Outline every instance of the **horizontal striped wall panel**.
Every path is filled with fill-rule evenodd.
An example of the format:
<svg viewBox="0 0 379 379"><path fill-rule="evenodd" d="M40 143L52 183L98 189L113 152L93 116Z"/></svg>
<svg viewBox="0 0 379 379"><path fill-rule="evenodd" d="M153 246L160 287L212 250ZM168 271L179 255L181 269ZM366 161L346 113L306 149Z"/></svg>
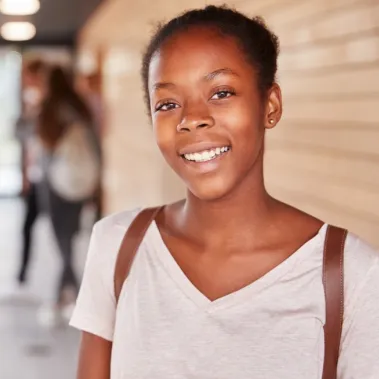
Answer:
<svg viewBox="0 0 379 379"><path fill-rule="evenodd" d="M371 1L367 2L362 1L358 3L353 3L351 7L342 8L339 12L332 12L324 17L308 23L294 27L283 28L277 31L280 35L282 49L286 52L292 49L305 48L318 44L325 44L338 42L342 38L360 36L373 31L378 25L379 3L373 6Z"/></svg>
<svg viewBox="0 0 379 379"><path fill-rule="evenodd" d="M335 159L327 154L315 156L302 150L289 150L284 149L280 150L276 150L267 148L265 156L265 169L270 177L275 177L277 172L284 173L284 178L287 172L292 172L301 177L306 178L302 175L315 175L320 179L320 183L327 183L331 182L343 187L347 186L364 190L364 189L371 193L378 194L379 184L378 162L374 161L353 159Z"/></svg>
<svg viewBox="0 0 379 379"><path fill-rule="evenodd" d="M298 94L298 98L311 98L312 96L327 95L335 95L336 99L340 94L344 96L349 95L356 95L358 98L362 94L379 94L379 65L365 70L361 70L353 72L345 71L332 73L321 76L288 76L279 74L279 81L284 93L284 103L288 101L289 97Z"/></svg>
<svg viewBox="0 0 379 379"><path fill-rule="evenodd" d="M379 61L379 29L372 35L368 36L364 36L358 39L353 39L347 38L343 40L337 45L331 45L323 46L316 45L305 49L301 49L282 54L279 60L279 66L281 70L289 70L293 71L297 69L302 70L308 70L318 68L326 68L330 67L361 63L367 63Z"/></svg>
<svg viewBox="0 0 379 379"><path fill-rule="evenodd" d="M267 150L291 151L302 152L311 156L316 160L321 156L327 156L334 160L344 160L348 164L353 161L357 161L379 163L379 158L377 153L370 153L363 150L357 152L347 149L343 149L332 147L328 147L321 144L298 142L292 140L288 138L282 139L269 138L266 142Z"/></svg>
<svg viewBox="0 0 379 379"><path fill-rule="evenodd" d="M274 136L281 133L285 130L286 132L295 133L305 130L310 131L318 131L333 130L337 130L341 132L352 130L359 130L365 133L368 132L373 131L377 132L379 127L378 123L359 122L349 121L336 122L320 121L313 121L309 119L295 119L287 116L277 125L269 134Z"/></svg>
<svg viewBox="0 0 379 379"><path fill-rule="evenodd" d="M280 69L280 76L288 76L289 78L298 77L298 78L305 77L315 77L319 78L328 75L334 75L338 73L344 72L348 72L353 75L358 71L367 70L379 66L379 59L375 60L358 62L348 62L346 61L340 64L321 66L305 68L298 69L288 68L284 69Z"/></svg>
<svg viewBox="0 0 379 379"><path fill-rule="evenodd" d="M378 148L379 132L379 127L375 130L362 131L357 128L344 130L333 129L329 130L327 127L323 129L313 130L302 129L298 128L296 132L289 135L285 127L278 126L277 130L272 133L271 142L277 141L278 144L288 141L298 144L303 144L306 146L323 146L324 148L335 149L342 151L347 151L353 153L364 153L376 156L379 162L379 152Z"/></svg>
<svg viewBox="0 0 379 379"><path fill-rule="evenodd" d="M258 16L262 16L265 18L272 17L276 15L286 11L290 7L295 6L299 4L299 0L280 0L282 1L274 0L259 0L255 1L249 0L237 0L231 1L220 0L211 3L222 4L226 4L235 7L239 11L246 13L249 17Z"/></svg>
<svg viewBox="0 0 379 379"><path fill-rule="evenodd" d="M311 0L307 1L299 0L298 1L285 8L281 9L281 11L273 14L268 13L266 17L269 22L280 35L284 30L299 28L310 23L316 23L324 19L331 17L336 14L344 13L349 9L355 9L360 7L364 4L368 4L374 7L376 0ZM280 0L278 0L278 4L280 4Z"/></svg>
<svg viewBox="0 0 379 379"><path fill-rule="evenodd" d="M324 121L334 121L341 122L345 121L354 122L379 122L379 103L377 98L369 99L363 99L358 98L350 100L342 100L328 101L328 99L317 101L319 102L303 102L299 103L295 101L291 102L285 102L284 107L284 117L288 117L298 119L309 119L316 123L317 120Z"/></svg>

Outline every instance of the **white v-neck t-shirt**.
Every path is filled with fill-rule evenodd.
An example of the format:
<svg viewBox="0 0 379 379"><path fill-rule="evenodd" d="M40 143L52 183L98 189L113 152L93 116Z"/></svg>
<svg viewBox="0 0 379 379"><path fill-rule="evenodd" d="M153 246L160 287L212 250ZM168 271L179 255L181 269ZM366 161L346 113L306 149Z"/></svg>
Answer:
<svg viewBox="0 0 379 379"><path fill-rule="evenodd" d="M322 280L323 245L327 226L323 226L317 235L305 244L285 261L258 280L238 291L214 301L207 299L186 277L166 247L154 222L148 230L140 247L128 278L124 284L116 310L113 281L115 262L122 239L137 210L107 217L96 224L92 236L82 285L71 323L75 327L113 342L110 379L321 379L323 366L324 344L325 301ZM354 235L348 234L345 251L345 312L337 379L379 379L379 254Z"/></svg>

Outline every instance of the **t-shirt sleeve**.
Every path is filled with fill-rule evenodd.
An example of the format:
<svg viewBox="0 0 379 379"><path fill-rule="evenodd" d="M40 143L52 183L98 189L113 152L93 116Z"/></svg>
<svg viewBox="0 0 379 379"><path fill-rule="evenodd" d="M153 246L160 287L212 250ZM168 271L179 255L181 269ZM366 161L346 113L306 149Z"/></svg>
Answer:
<svg viewBox="0 0 379 379"><path fill-rule="evenodd" d="M113 277L115 261L117 256L117 246L112 246L112 242L108 244L106 249L104 245L113 237L109 233L110 231L104 230L103 222L101 221L94 226L91 238L81 286L74 311L70 323L70 325L80 330L91 333L109 341L113 341L113 335L115 319L116 307L113 285Z"/></svg>
<svg viewBox="0 0 379 379"><path fill-rule="evenodd" d="M354 304L347 317L344 321L344 329L341 341L341 348L338 371L338 379L375 379L379 377L379 273L379 260L377 256L366 274L361 278L359 287L354 298Z"/></svg>

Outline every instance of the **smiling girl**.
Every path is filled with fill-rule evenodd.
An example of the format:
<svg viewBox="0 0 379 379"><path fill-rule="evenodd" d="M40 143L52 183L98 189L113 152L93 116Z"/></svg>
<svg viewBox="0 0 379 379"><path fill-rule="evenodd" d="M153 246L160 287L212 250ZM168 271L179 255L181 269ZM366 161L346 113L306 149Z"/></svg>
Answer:
<svg viewBox="0 0 379 379"><path fill-rule="evenodd" d="M167 162L185 183L188 190L185 200L156 209L144 235L120 293L114 284L116 261L125 233L140 211L124 212L101 220L94 229L82 286L71 324L83 331L78 379L159 379L182 378L215 379L321 379L324 359L324 329L326 309L323 282L323 250L329 225L271 197L264 186L263 163L265 132L278 124L282 114L281 90L275 80L279 47L277 38L258 17L251 19L229 8L209 6L203 9L190 11L160 27L150 43L143 58L142 75L147 103L157 144ZM344 253L344 272L345 306L338 365L338 379L373 379L379 375L379 255L354 235L347 234Z"/></svg>

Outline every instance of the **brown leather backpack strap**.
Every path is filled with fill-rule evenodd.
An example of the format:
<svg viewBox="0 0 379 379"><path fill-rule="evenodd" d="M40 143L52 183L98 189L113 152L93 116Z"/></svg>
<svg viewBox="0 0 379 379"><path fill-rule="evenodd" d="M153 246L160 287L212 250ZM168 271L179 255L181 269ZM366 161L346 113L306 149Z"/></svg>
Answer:
<svg viewBox="0 0 379 379"><path fill-rule="evenodd" d="M147 208L141 211L132 222L125 234L119 250L116 262L114 274L114 290L116 301L117 303L124 283L124 282L127 277L139 247L149 227L162 207L156 207L152 208Z"/></svg>
<svg viewBox="0 0 379 379"><path fill-rule="evenodd" d="M323 281L325 293L326 305L326 320L324 328L325 342L325 351L323 373L322 379L337 379L337 367L339 354L343 320L344 306L344 275L343 270L344 252L344 248L347 232L346 230L332 226L328 226L325 241L323 263Z"/></svg>

